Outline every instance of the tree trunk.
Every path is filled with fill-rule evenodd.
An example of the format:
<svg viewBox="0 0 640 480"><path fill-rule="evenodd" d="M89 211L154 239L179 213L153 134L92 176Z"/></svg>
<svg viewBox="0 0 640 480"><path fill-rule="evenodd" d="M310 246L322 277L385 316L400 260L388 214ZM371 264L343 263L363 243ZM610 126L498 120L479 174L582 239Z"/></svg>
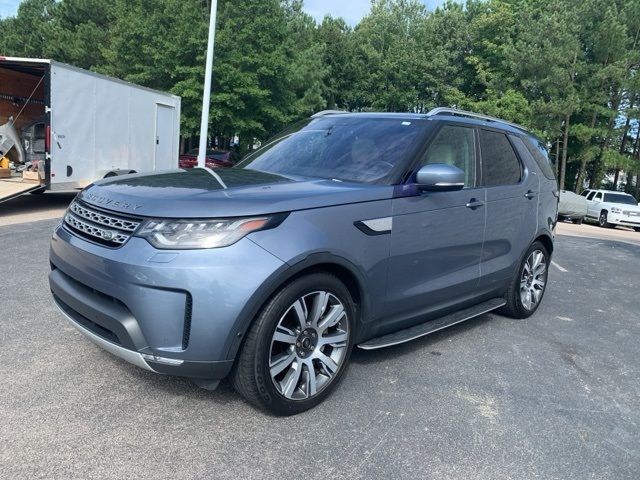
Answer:
<svg viewBox="0 0 640 480"><path fill-rule="evenodd" d="M583 188L584 180L585 177L587 160L586 157L582 156L577 177L576 184L574 189L575 193L580 194Z"/></svg>
<svg viewBox="0 0 640 480"><path fill-rule="evenodd" d="M627 117L623 131L619 153L624 154L625 152L626 144L628 136L628 132L630 127L631 118L628 114ZM629 105L629 109L632 109L634 105L634 100L636 99L632 97L632 98Z"/></svg>
<svg viewBox="0 0 640 480"><path fill-rule="evenodd" d="M598 156L596 157L595 164L596 168L594 178L592 179L593 185L590 186L593 188L599 188L605 173L605 168L603 159L605 150L610 139L615 126L615 120L616 120L621 99L621 91L616 89L616 92L611 100L611 108L616 114L609 119L605 136L599 150Z"/></svg>
<svg viewBox="0 0 640 480"><path fill-rule="evenodd" d="M616 167L615 172L613 184L613 190L617 190L620 173L620 169Z"/></svg>
<svg viewBox="0 0 640 480"><path fill-rule="evenodd" d="M556 178L559 178L559 174L560 154L560 139L559 135L556 139L556 144L555 165L555 170Z"/></svg>
<svg viewBox="0 0 640 480"><path fill-rule="evenodd" d="M564 190L565 186L566 172L567 156L569 133L571 114L566 114L564 124L563 141L562 154L562 158L560 168L560 190Z"/></svg>

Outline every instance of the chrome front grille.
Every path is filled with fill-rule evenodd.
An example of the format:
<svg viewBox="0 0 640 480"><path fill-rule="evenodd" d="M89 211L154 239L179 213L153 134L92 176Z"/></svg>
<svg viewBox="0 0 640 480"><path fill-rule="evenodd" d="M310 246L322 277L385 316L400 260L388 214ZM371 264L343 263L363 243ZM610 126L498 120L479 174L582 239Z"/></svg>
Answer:
<svg viewBox="0 0 640 480"><path fill-rule="evenodd" d="M116 215L97 210L80 203L75 200L70 206L64 217L64 224L71 231L83 237L101 244L112 247L118 247L124 244L141 224L141 220L120 215Z"/></svg>

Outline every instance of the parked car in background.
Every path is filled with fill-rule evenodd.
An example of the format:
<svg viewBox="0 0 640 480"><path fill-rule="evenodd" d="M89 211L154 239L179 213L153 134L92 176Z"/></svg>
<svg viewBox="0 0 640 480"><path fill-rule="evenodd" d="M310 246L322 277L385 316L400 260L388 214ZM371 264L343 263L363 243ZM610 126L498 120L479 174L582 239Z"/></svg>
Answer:
<svg viewBox="0 0 640 480"><path fill-rule="evenodd" d="M605 190L595 190L587 189L581 195L587 200L588 211L585 219L593 222L597 222L600 227L607 228L611 228L617 225L631 227L636 231L640 232L640 207L636 199L631 195L621 192Z"/></svg>
<svg viewBox="0 0 640 480"><path fill-rule="evenodd" d="M475 113L439 108L426 114L354 113L322 112L294 126L228 170L186 169L151 175L130 175L96 182L77 196L52 236L50 286L56 303L78 330L106 350L149 371L193 378L200 385L211 389L228 374L235 389L253 404L279 414L295 414L315 406L328 396L344 373L353 346L369 351L406 342L494 310L515 318L529 318L541 304L547 283L557 214L557 182L543 143L521 127Z"/></svg>
<svg viewBox="0 0 640 480"><path fill-rule="evenodd" d="M205 162L205 166L209 168L225 168L232 167L236 162L236 155L233 151L216 150L210 149L206 151ZM197 166L197 158L199 149L195 148L188 152L179 156L179 168L192 168Z"/></svg>
<svg viewBox="0 0 640 480"><path fill-rule="evenodd" d="M562 190L560 194L558 210L558 221L569 220L576 224L582 224L584 218L587 214L587 202L585 197L570 191Z"/></svg>

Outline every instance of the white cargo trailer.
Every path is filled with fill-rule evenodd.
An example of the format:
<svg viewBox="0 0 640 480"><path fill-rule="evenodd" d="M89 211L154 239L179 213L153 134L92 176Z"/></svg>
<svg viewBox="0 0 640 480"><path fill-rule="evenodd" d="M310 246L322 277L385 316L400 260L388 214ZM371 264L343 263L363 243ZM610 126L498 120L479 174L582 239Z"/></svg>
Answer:
<svg viewBox="0 0 640 480"><path fill-rule="evenodd" d="M77 68L51 60L8 57L0 57L0 125L12 124L20 137L25 159L40 164L39 178L34 180L35 175L19 175L13 171L10 177L0 179L0 202L29 191L79 189L105 176L178 168L178 159L181 98L174 95L157 91Z"/></svg>

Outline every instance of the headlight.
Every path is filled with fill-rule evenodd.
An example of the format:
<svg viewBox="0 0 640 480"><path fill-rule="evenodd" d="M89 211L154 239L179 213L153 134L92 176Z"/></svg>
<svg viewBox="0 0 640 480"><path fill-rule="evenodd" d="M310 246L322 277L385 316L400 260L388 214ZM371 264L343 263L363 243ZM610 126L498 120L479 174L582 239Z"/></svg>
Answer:
<svg viewBox="0 0 640 480"><path fill-rule="evenodd" d="M612 207L611 210L612 213L622 213L622 209L617 207Z"/></svg>
<svg viewBox="0 0 640 480"><path fill-rule="evenodd" d="M181 220L163 220L159 219L149 220L145 222L135 236L144 238L155 247L161 249L203 249L225 247L235 243L251 232L276 227L285 217L281 215L246 218L193 220L189 219Z"/></svg>

